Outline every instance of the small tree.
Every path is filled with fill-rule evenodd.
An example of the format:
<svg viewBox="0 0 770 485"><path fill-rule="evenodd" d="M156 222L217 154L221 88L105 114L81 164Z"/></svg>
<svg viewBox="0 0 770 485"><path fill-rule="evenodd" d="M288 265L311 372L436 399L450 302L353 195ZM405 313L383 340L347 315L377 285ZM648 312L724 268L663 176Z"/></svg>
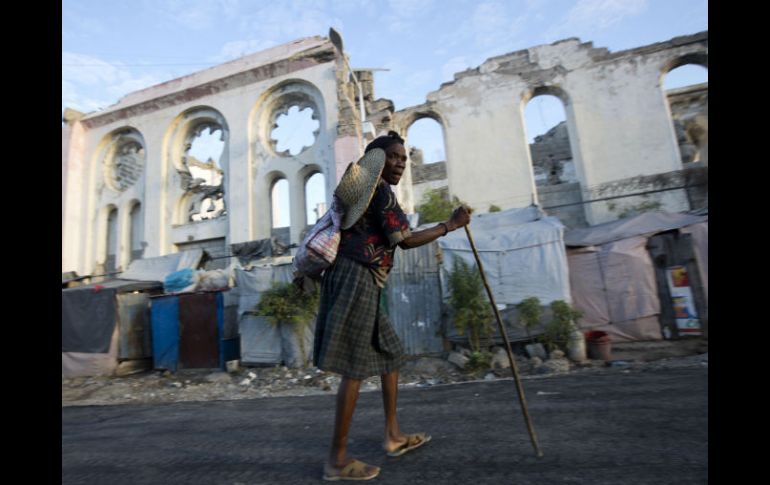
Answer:
<svg viewBox="0 0 770 485"><path fill-rule="evenodd" d="M416 206L416 210L419 214L419 218L420 224L435 222L442 222L448 220L451 216L454 209L462 204L467 206L455 196L453 197L451 203L445 195L447 189L431 189L424 194L420 205Z"/></svg>
<svg viewBox="0 0 770 485"><path fill-rule="evenodd" d="M454 258L453 270L449 277L450 297L450 305L453 311L455 327L460 335L465 335L465 331L469 332L468 338L472 351L480 352L480 337L489 335L492 331L491 320L493 316L489 301L486 297L481 277L475 265L471 266L459 258Z"/></svg>
<svg viewBox="0 0 770 485"><path fill-rule="evenodd" d="M492 213L495 212L500 212L502 209L498 206L493 204L491 205L490 206L488 212Z"/></svg>
<svg viewBox="0 0 770 485"><path fill-rule="evenodd" d="M307 354L305 346L304 335L306 328L313 320L319 304L319 291L310 293L304 292L291 283L274 283L271 288L263 293L262 297L255 308L257 314L265 316L271 324L278 326L283 324L292 325L300 346L303 362L307 362Z"/></svg>
<svg viewBox="0 0 770 485"><path fill-rule="evenodd" d="M553 315L552 319L546 327L545 332L541 339L544 345L548 348L549 352L558 349L567 352L568 343L572 332L577 328L575 321L582 316L582 312L574 309L567 303L562 300L555 300L550 305Z"/></svg>
<svg viewBox="0 0 770 485"><path fill-rule="evenodd" d="M540 321L542 312L541 308L540 301L537 297L528 297L515 306L519 312L520 321L524 328L529 339L531 339L531 330L538 326L541 322Z"/></svg>

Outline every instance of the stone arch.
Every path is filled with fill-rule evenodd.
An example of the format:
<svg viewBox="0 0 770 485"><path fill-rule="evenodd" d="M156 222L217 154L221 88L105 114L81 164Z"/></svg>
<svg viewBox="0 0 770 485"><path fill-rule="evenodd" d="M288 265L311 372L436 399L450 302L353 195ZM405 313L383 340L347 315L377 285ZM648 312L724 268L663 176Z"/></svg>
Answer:
<svg viewBox="0 0 770 485"><path fill-rule="evenodd" d="M144 239L144 213L142 204L138 199L133 199L129 202L127 211L128 223L128 228L126 240L128 263L134 260L142 258L145 244Z"/></svg>
<svg viewBox="0 0 770 485"><path fill-rule="evenodd" d="M289 177L285 174L278 171L274 171L269 174L267 178L268 196L271 217L270 218L271 223L270 225L272 229L278 228L289 227L291 226L291 209L292 205L291 194L291 183ZM287 192L286 196L288 205L286 217L288 218L288 226L275 226L278 222L276 219L276 202L275 198L278 194L274 193L276 186L281 182L286 182Z"/></svg>
<svg viewBox="0 0 770 485"><path fill-rule="evenodd" d="M302 79L293 78L281 82L266 90L260 97L253 109L251 118L252 122L252 142L257 144L269 157L299 157L307 153L312 153L316 147L319 133L325 130L326 109L322 93L314 84ZM313 111L312 119L318 121L319 125L313 133L314 141L312 145L303 147L300 153L296 155L290 155L288 150L278 151L276 147L277 141L273 139L271 134L274 129L278 127L277 120L282 114L286 114L292 106L298 106L301 110L310 107Z"/></svg>
<svg viewBox="0 0 770 485"><path fill-rule="evenodd" d="M281 172L290 184L290 203L292 208L291 227L286 236L296 242L306 225L303 219L304 195L299 175L307 165L320 164L327 160L333 161L333 150L331 144L334 138L333 129L327 126L327 109L322 92L316 85L303 79L291 78L278 83L265 90L255 103L250 113L248 125L249 151L249 206L255 208L250 214L250 222L254 229L254 236L259 238L272 233L272 221L271 194L274 172ZM318 126L314 132L313 146L305 147L296 155L277 151L275 141L270 136L279 116L294 105L302 107L310 107L314 110L312 118L318 121ZM326 172L333 169L333 165L322 170ZM268 203L260 204L261 200Z"/></svg>
<svg viewBox="0 0 770 485"><path fill-rule="evenodd" d="M683 166L694 166L698 161L707 166L708 138L708 87L699 84L666 90L665 79L668 74L678 68L692 65L701 67L708 70L708 53L700 51L678 56L663 63L660 72L659 84L661 92L665 99L665 103L675 139L678 157Z"/></svg>
<svg viewBox="0 0 770 485"><path fill-rule="evenodd" d="M672 70L685 65L692 64L701 66L708 69L708 53L703 51L699 51L678 56L665 62L661 70L661 74L664 75Z"/></svg>
<svg viewBox="0 0 770 485"><path fill-rule="evenodd" d="M118 207L114 204L106 204L99 210L97 236L96 257L96 267L94 272L98 274L114 271L117 266L118 242Z"/></svg>
<svg viewBox="0 0 770 485"><path fill-rule="evenodd" d="M104 137L97 151L97 158L102 167L104 184L115 193L121 193L133 186L140 180L143 175L146 159L145 140L139 131L132 127L122 127L111 132Z"/></svg>
<svg viewBox="0 0 770 485"><path fill-rule="evenodd" d="M229 126L223 115L216 109L206 106L196 106L186 110L173 121L164 140L165 169L170 187L165 188L170 191L169 198L177 200L173 214L173 225L187 224L194 221L193 216L203 213L207 206L215 204L214 215L209 218L227 215L226 189L229 163ZM207 129L211 134L221 130L220 138L224 143L219 160L211 163L195 160L188 153L195 139ZM220 176L215 185L210 185L203 179L194 177L190 169L192 165L197 166L204 165L212 172L220 172Z"/></svg>
<svg viewBox="0 0 770 485"><path fill-rule="evenodd" d="M298 172L298 181L301 185L302 189L302 206L305 212L304 217L306 225L312 225L320 218L328 207L327 202L330 198L326 195L327 175L319 165L315 164L311 164L306 166ZM323 176L323 193L322 197L316 197L316 217L311 218L310 215L314 208L308 206L312 199L308 195L308 184L312 178L318 175ZM318 204L324 204L319 208ZM316 220L310 223L310 219Z"/></svg>
<svg viewBox="0 0 770 485"><path fill-rule="evenodd" d="M537 96L548 95L556 97L561 103L564 110L566 133L568 140L568 146L564 148L563 153L540 156L533 154L527 135L522 141L530 147L527 152L531 174L533 201L542 207L553 205L551 198L560 199L566 196L561 192L568 190L571 195L567 195L571 199L582 200L581 188L585 188L585 177L581 154L578 141L577 130L571 97L568 92L558 85L550 84L542 84L535 86L531 86L522 93L520 108L521 126L527 128L525 109L530 101ZM580 226L585 225L585 212L583 207L578 204L568 208L552 210L552 213L568 221L570 226ZM541 169L545 176L540 186L537 182L536 174ZM559 125L552 128L557 135ZM550 131L543 136L548 135Z"/></svg>
<svg viewBox="0 0 770 485"><path fill-rule="evenodd" d="M406 212L413 212L422 202L424 196L429 190L437 189L448 197L449 193L447 179L451 164L448 145L449 141L446 135L446 121L441 113L428 103L418 106L405 109L394 114L393 121L393 127L405 140L407 152L410 160L402 181L396 189L399 200ZM410 143L409 130L415 123L425 119L434 120L440 128L441 134L441 141L444 152L444 164L424 166L411 158L418 154L413 151L414 146ZM411 190L404 190L408 184Z"/></svg>

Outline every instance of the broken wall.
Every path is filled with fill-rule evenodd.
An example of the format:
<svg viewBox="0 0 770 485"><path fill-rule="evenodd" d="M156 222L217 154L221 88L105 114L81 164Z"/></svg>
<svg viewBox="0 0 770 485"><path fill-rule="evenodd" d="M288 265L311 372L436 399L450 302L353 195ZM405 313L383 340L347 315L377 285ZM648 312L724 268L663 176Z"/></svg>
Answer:
<svg viewBox="0 0 770 485"><path fill-rule="evenodd" d="M418 107L401 110L394 114L394 122L404 131L421 115L429 114L441 124L445 138L449 192L476 207L489 207L492 203L502 208L523 207L537 201L537 193L526 134L523 111L527 102L535 95L550 94L559 97L565 106L571 151L583 201L626 194L637 188L639 178L682 170L682 161L662 79L667 72L685 63L708 64L708 32L700 33L615 53L572 38L491 58L477 68L457 73L454 80L427 95L427 102ZM661 210L676 211L691 209L685 190L664 190L653 197ZM603 201L584 204L585 220L591 225L615 219L619 216Z"/></svg>

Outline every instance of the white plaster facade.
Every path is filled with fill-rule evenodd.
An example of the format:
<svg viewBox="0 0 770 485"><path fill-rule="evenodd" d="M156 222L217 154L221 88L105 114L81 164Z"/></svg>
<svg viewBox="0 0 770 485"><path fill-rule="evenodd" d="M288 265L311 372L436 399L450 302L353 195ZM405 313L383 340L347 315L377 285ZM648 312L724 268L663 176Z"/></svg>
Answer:
<svg viewBox="0 0 770 485"><path fill-rule="evenodd" d="M396 111L393 124L404 134L416 119L428 116L441 123L444 135L449 193L482 210L493 204L505 209L537 203L537 193L524 123L524 108L533 95L553 94L564 102L574 169L585 202L608 194L615 195L625 190L619 182L633 178L676 172L683 168L662 79L668 71L688 63L708 66L708 32L696 34L630 50L612 53L575 39L569 39L488 59L480 67L455 74L455 80L428 94L426 104ZM683 190L659 192L656 197L663 210L680 211L689 209L687 197ZM617 219L608 203L585 203L585 217L591 225Z"/></svg>
<svg viewBox="0 0 770 485"><path fill-rule="evenodd" d="M146 258L178 251L177 245L200 241L224 240L223 246L271 237L270 187L279 178L286 178L290 186L291 242L296 243L305 227L305 182L316 172L324 173L326 194L329 199L345 166L359 157L357 136L338 135L340 103L338 98L339 54L326 38L306 38L130 94L106 110L68 119L63 130L63 152L62 271L75 271L81 274L94 274L104 262L107 254L107 214L112 207L118 209L118 266L125 269L130 257L130 213L137 203L141 205L141 216ZM190 133L203 124L213 123L223 130L224 150L219 162L224 172L223 184L226 216L191 223L186 217L191 195L188 189L183 158ZM277 153L269 135L277 117L292 105L311 106L319 123L314 144L295 156ZM120 190L105 177L112 146L121 134L129 132L141 140L144 156L143 169L136 183Z"/></svg>

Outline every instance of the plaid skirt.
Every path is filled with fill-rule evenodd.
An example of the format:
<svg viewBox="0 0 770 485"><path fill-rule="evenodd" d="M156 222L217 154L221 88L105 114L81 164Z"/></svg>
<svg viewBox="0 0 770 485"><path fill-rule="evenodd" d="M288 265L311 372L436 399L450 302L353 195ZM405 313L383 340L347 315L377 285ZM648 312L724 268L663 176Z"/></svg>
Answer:
<svg viewBox="0 0 770 485"><path fill-rule="evenodd" d="M398 369L404 360L404 348L391 323L380 307L380 288L375 284L373 276L365 266L339 255L334 264L325 271L322 283L319 310L316 324L313 357L315 366L325 371L334 372L353 379L363 379L373 376L385 374Z"/></svg>

